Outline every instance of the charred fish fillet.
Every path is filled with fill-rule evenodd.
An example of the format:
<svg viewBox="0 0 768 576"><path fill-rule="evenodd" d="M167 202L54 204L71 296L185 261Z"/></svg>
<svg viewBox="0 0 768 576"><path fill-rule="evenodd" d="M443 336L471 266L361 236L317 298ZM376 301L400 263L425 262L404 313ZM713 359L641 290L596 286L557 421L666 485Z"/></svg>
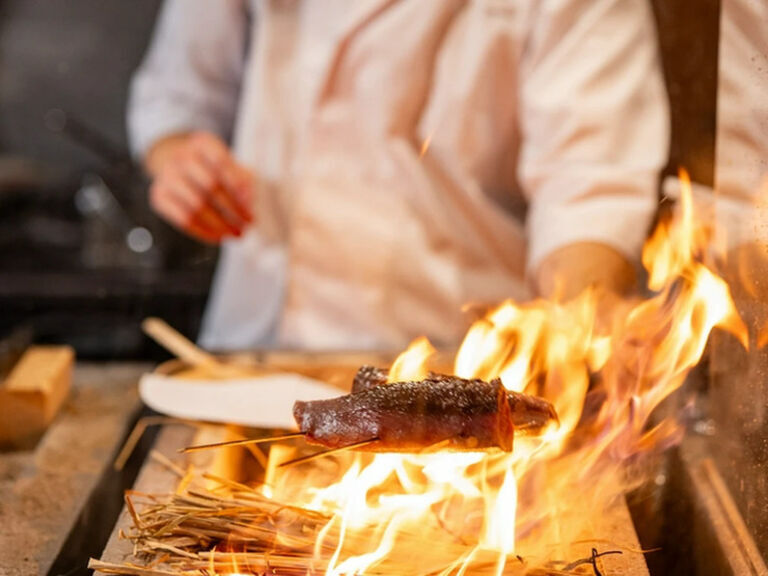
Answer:
<svg viewBox="0 0 768 576"><path fill-rule="evenodd" d="M388 370L367 365L366 365L359 368L353 380L352 389L352 393L360 392L368 389L374 386L385 385L388 381Z"/></svg>
<svg viewBox="0 0 768 576"><path fill-rule="evenodd" d="M542 433L545 428L553 422L558 422L558 417L554 408L549 402L541 398L506 390L507 396L516 432L525 435L533 436ZM370 366L362 366L358 371L353 380L352 393L357 393L372 387L388 384L388 370ZM433 380L463 380L457 377L430 373L429 378Z"/></svg>
<svg viewBox="0 0 768 576"><path fill-rule="evenodd" d="M513 445L514 425L506 391L499 381L487 382L472 379L427 379L422 381L393 383L385 386L373 386L365 390L334 399L306 402L296 401L293 411L295 420L308 442L331 448L341 448L375 440L363 449L370 451L417 452L437 445L446 450L477 450L493 448L511 452Z"/></svg>

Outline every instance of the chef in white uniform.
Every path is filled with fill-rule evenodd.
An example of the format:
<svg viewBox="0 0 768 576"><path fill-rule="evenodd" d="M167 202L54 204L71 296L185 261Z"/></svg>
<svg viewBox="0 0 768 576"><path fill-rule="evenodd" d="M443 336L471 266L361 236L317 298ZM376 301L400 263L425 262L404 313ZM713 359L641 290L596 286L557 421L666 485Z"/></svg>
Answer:
<svg viewBox="0 0 768 576"><path fill-rule="evenodd" d="M223 245L200 342L213 350L275 345L311 348L397 348L423 333L440 345L458 342L467 326L466 304L485 305L508 298L524 299L540 294L570 297L594 282L618 292L633 287L633 267L655 210L657 176L668 155L668 113L651 10L645 0L166 0L150 48L132 86L128 119L133 145L153 178L150 196L154 209L179 228L203 240Z"/></svg>

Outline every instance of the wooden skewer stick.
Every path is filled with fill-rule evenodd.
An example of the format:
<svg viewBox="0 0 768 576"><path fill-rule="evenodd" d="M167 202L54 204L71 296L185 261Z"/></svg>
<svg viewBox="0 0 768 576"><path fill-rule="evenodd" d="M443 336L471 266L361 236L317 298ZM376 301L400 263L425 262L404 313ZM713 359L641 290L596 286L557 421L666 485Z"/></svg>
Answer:
<svg viewBox="0 0 768 576"><path fill-rule="evenodd" d="M358 449L376 442L380 439L375 438L373 439L364 441L337 448L334 448L306 456L284 462L278 465L277 468L281 468L300 464L333 454L345 451Z"/></svg>
<svg viewBox="0 0 768 576"><path fill-rule="evenodd" d="M192 366L199 367L207 370L211 373L220 376L234 378L246 376L249 372L246 368L230 365L222 362L214 356L196 345L160 318L150 317L141 322L143 331L160 345L179 358Z"/></svg>
<svg viewBox="0 0 768 576"><path fill-rule="evenodd" d="M144 332L162 346L179 358L192 365L198 366L213 365L220 363L214 356L200 348L184 336L161 319L153 317L148 317L142 323L142 328Z"/></svg>
<svg viewBox="0 0 768 576"><path fill-rule="evenodd" d="M298 438L303 438L304 434L299 432L277 436L246 439L214 443L187 447L178 451L181 453L190 453L210 449L258 444L280 441Z"/></svg>

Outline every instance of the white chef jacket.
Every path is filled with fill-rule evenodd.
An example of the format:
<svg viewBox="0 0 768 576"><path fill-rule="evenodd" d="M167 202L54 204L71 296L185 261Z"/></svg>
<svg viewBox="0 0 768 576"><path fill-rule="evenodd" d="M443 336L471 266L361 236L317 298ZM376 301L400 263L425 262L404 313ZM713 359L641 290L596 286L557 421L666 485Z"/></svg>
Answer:
<svg viewBox="0 0 768 576"><path fill-rule="evenodd" d="M272 345L312 348L394 348L423 333L440 345L457 342L469 321L461 306L529 296L524 275L555 249L578 241L600 242L636 259L656 205L656 177L668 154L668 114L650 6L642 0L166 0L152 44L131 88L129 126L135 152L140 155L161 136L188 130L209 130L227 138L232 127L234 154L258 176L257 225L241 239L224 242L200 341L208 348L227 349Z"/></svg>

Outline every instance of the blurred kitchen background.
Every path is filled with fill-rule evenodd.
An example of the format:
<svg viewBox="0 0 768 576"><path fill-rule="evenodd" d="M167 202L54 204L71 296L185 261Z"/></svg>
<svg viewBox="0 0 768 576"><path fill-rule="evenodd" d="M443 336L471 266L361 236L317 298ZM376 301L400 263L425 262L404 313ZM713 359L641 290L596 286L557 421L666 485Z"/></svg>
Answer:
<svg viewBox="0 0 768 576"><path fill-rule="evenodd" d="M157 358L165 354L141 334L140 321L150 315L160 316L191 338L197 334L217 254L216 249L188 239L161 222L148 208L146 180L127 152L125 109L129 83L149 40L161 0L0 0L0 343L0 366L6 349L32 339L38 343L66 343L74 346L79 360ZM680 165L688 168L695 183L713 186L715 172L717 72L721 0L653 0L672 115L672 140L667 175L674 175ZM768 356L724 349L734 343L716 343L711 380L701 387L710 392L713 417L704 420L703 434L712 438L716 459L763 554L768 554L768 435L765 428L768 421ZM687 554L677 546L675 531L661 520L644 528L658 533L643 536L671 553L671 557L651 556L648 561L670 566ZM760 327L768 315L768 304L745 302L741 312L759 308L749 325ZM685 522L690 510L674 519L678 530L687 532L695 522ZM649 508L649 517L660 517L657 509ZM745 0L744 5L757 5L760 0Z"/></svg>
<svg viewBox="0 0 768 576"><path fill-rule="evenodd" d="M216 258L216 249L187 239L153 216L147 205L147 183L128 153L125 122L126 100L131 74L138 65L149 40L161 0L67 0L0 0L0 311L0 339L15 333L18 340L32 336L37 343L67 343L74 346L80 359L156 358L162 353L142 335L138 325L145 316L158 315L189 336L196 336ZM717 87L718 0L654 1L664 66L673 113L673 136L668 174L675 174L679 165L687 165L695 181L710 186L714 178L715 98Z"/></svg>
<svg viewBox="0 0 768 576"><path fill-rule="evenodd" d="M105 1L101 0L0 0L0 312L0 338L15 331L18 339L28 337L31 329L35 341L74 344L80 358L119 358L151 356L159 352L140 334L139 321L149 315L160 315L189 335L196 334L216 257L215 249L187 239L157 219L147 207L146 181L128 153L124 112L130 78L148 43L160 0Z"/></svg>

